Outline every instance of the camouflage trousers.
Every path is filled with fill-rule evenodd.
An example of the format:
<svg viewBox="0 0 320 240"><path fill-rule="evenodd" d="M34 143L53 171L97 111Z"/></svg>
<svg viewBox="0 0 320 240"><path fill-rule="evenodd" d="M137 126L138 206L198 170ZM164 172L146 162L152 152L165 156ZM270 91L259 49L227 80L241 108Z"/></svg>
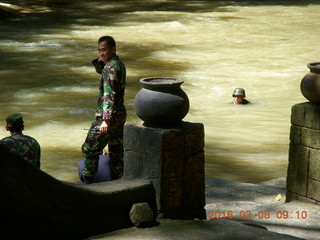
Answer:
<svg viewBox="0 0 320 240"><path fill-rule="evenodd" d="M123 174L123 158L124 154L123 141L123 130L126 119L126 114L121 114L123 115L118 115L116 119L109 124L107 133L101 133L100 131L96 131L95 127L101 125L103 121L101 117L97 117L92 123L84 143L82 146L82 151L84 159L84 167L82 173L82 175L88 179L93 178L97 174L98 170L98 165L99 157L103 152L104 148L108 145L108 149L110 160L110 167L112 175L113 180L121 178Z"/></svg>

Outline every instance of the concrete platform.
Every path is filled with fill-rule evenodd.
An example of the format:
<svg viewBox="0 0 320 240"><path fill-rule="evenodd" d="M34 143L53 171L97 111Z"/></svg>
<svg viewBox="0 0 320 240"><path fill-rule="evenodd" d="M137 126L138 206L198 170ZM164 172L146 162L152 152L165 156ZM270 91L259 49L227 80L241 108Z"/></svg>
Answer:
<svg viewBox="0 0 320 240"><path fill-rule="evenodd" d="M158 226L151 228L142 229L136 228L130 228L112 232L108 234L88 238L91 240L156 240L206 240L210 239L215 240L268 240L296 240L300 238L275 233L264 230L264 229L248 226L225 219L217 219L208 221L204 220L162 220Z"/></svg>
<svg viewBox="0 0 320 240"><path fill-rule="evenodd" d="M286 184L285 178L281 178L259 184L241 183L226 180L210 179L206 179L206 208L208 220L173 220L159 219L159 225L151 228L128 228L89 238L91 240L144 240L148 239L161 240L176 240L180 239L197 240L217 239L230 240L239 239L237 240L288 239L301 239L320 240L320 206L313 204L302 202L295 202L285 203ZM217 213L215 218L210 220L213 216L211 211L222 214L222 212L232 212L232 218L230 219L221 217L217 219ZM285 217L286 211L288 212L288 218ZM249 219L249 213L251 213L251 217ZM247 214L245 216L242 211Z"/></svg>

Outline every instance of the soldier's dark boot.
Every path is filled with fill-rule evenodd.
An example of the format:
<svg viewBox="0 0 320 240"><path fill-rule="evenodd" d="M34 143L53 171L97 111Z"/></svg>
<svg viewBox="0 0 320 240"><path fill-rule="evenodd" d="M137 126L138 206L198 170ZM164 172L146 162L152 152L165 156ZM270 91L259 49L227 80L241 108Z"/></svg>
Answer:
<svg viewBox="0 0 320 240"><path fill-rule="evenodd" d="M90 184L94 182L94 177L92 177L84 176L82 173L80 178L82 182L82 183L86 184Z"/></svg>

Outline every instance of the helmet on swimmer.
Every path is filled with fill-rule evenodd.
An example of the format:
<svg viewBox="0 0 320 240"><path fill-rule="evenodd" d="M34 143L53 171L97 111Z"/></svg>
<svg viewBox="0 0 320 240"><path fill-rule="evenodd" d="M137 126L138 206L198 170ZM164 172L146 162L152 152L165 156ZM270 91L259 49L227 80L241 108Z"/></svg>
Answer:
<svg viewBox="0 0 320 240"><path fill-rule="evenodd" d="M236 88L233 93L232 96L233 97L237 96L241 96L245 98L246 97L245 90L242 88Z"/></svg>

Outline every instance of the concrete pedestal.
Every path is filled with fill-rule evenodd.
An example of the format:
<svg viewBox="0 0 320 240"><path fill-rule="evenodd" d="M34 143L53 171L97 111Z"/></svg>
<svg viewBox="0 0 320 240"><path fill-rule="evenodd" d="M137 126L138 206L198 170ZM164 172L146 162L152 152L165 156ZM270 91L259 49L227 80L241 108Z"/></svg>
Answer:
<svg viewBox="0 0 320 240"><path fill-rule="evenodd" d="M298 200L320 204L320 105L308 102L306 103L297 104L292 107L290 139L289 162L287 178L287 201Z"/></svg>
<svg viewBox="0 0 320 240"><path fill-rule="evenodd" d="M182 122L179 126L172 128L151 128L143 126L142 123L131 124L127 124L124 129L124 145L125 149L124 166L124 177L151 179L155 188L158 210L164 217L171 218L198 218L203 219L207 217L204 209L205 203L204 146L204 126L200 123L196 123Z"/></svg>

